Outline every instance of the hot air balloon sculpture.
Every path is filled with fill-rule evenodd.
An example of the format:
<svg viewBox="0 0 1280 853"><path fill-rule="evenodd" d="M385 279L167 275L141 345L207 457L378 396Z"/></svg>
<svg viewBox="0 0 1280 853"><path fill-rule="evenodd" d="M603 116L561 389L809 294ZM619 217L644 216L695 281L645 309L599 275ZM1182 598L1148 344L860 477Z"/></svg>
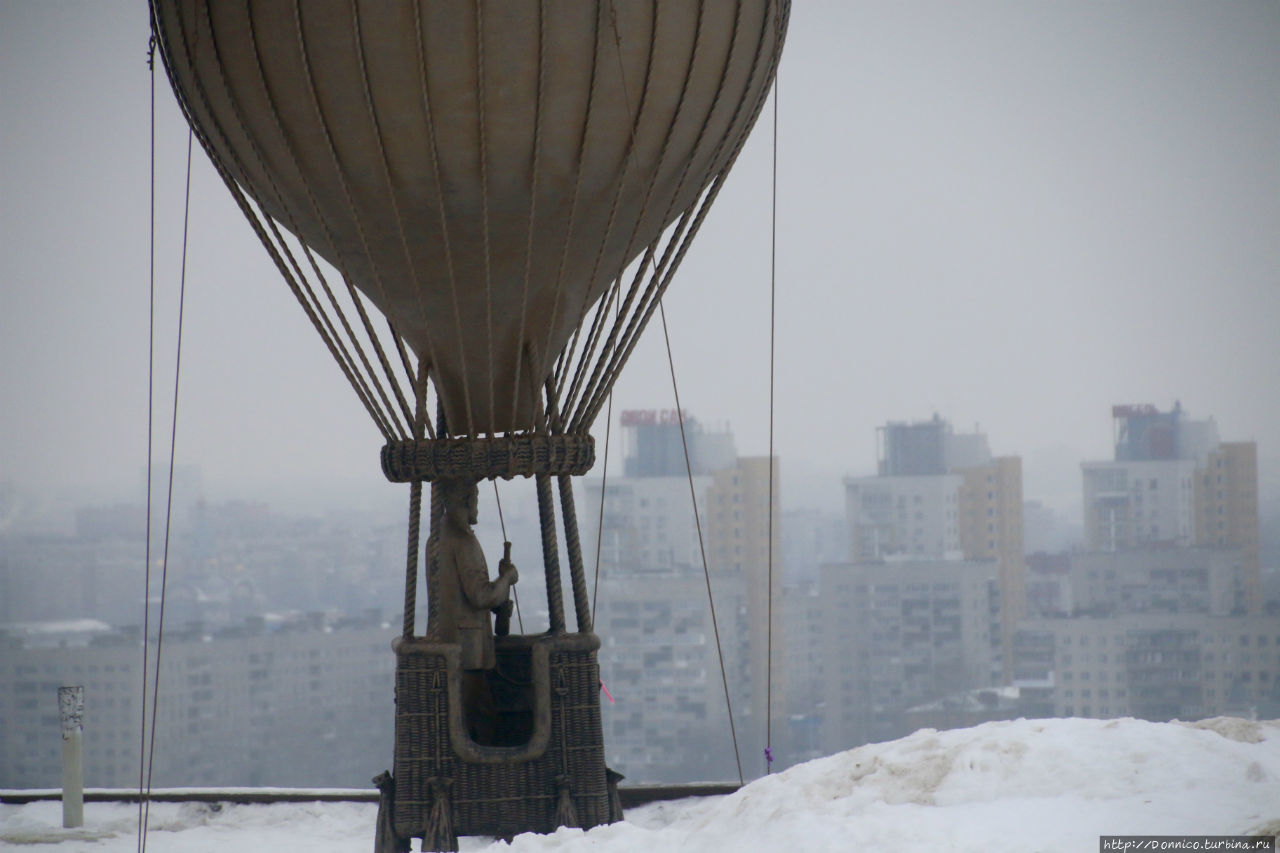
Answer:
<svg viewBox="0 0 1280 853"><path fill-rule="evenodd" d="M592 425L732 166L772 84L789 14L788 0L241 0L151 0L153 34L181 108L209 157L386 441L380 461L390 481L411 483L404 633L394 645L397 657L394 774L385 784L386 847L422 836L425 849L450 849L459 834L511 835L568 823L588 827L620 818L613 773L603 763L596 650L570 481L594 464ZM550 626L546 634L496 637L492 692L497 722L478 743L459 664L460 646L441 628L439 546L445 495L487 478L536 478ZM432 482L427 558L428 630L414 632L422 482ZM557 479L577 630L566 631L551 478Z"/></svg>

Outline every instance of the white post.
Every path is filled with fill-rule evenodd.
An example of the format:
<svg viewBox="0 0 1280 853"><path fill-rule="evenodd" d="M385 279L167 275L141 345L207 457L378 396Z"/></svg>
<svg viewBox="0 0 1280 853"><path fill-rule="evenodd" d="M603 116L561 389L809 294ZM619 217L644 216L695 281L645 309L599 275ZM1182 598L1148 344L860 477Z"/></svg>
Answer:
<svg viewBox="0 0 1280 853"><path fill-rule="evenodd" d="M84 705L84 686L59 687L58 695L63 745L62 784L63 828L83 827L83 777L82 732Z"/></svg>

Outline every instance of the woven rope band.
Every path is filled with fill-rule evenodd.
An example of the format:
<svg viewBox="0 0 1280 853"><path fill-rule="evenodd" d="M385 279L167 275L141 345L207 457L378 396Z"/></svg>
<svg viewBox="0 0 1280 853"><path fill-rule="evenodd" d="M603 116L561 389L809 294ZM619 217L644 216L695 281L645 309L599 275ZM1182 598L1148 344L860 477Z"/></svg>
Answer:
<svg viewBox="0 0 1280 853"><path fill-rule="evenodd" d="M589 435L526 434L488 438L459 438L392 441L381 450L382 469L388 480L394 482L430 481L448 477L474 480L533 476L539 474L580 476L590 470L595 460L594 439Z"/></svg>

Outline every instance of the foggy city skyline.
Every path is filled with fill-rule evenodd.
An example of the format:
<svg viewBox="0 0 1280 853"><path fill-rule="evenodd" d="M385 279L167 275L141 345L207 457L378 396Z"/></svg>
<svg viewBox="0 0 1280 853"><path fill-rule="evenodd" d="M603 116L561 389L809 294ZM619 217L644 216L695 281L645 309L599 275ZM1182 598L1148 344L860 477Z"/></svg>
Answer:
<svg viewBox="0 0 1280 853"><path fill-rule="evenodd" d="M49 696L59 683L86 687L86 769L94 787L133 785L151 678L158 786L360 786L386 765L403 781L432 736L533 749L548 718L564 732L600 724L591 747L632 785L754 778L863 745L1017 719L1212 720L1221 728L1280 716L1280 336L1280 2L795 1L775 89L663 302L680 394L674 398L662 319L654 316L594 427L597 466L574 483L576 505L538 515L532 477L479 485L476 573L519 565L512 635L489 648L508 733L488 741L473 724L486 712L447 678L423 712L402 668L416 656L469 667L439 651L449 560L415 551L416 574L404 579L407 487L386 482L379 461L383 440L198 145L191 149L189 223L183 207L189 134L161 64L149 71L147 3L0 1L0 666L0 789L56 785L60 747ZM577 630L601 641L552 712L538 704L569 658L535 657L565 639L567 594ZM164 526L181 274L186 273L171 531ZM155 261L152 512L146 516L149 269ZM462 708L469 730L417 721ZM776 364L770 365L770 298L776 259ZM677 408L695 419L687 445L671 421ZM154 258L149 253L151 166L155 169ZM563 550L538 522L561 517Z"/></svg>
<svg viewBox="0 0 1280 853"><path fill-rule="evenodd" d="M1112 403L1182 404L1194 418L1214 417L1224 439L1258 441L1264 503L1274 490L1280 410L1273 372L1280 350L1271 328L1280 310L1280 15L1277 4L860 4L797 2L779 77L775 453L782 459L782 498L787 507L840 506L842 477L871 472L876 426L942 415L963 432L981 426L996 453L1023 457L1026 498L1078 515L1081 461L1110 458ZM3 114L0 340L3 351L0 481L25 494L108 502L136 500L146 459L148 116L145 4L0 4L0 110ZM197 146L194 154L177 461L200 468L209 497L329 510L402 507L405 489L385 483L376 460L381 441ZM730 424L742 455L767 453L772 99L665 300L683 407L708 425ZM187 132L161 68L156 69L156 461L167 460ZM616 387L614 411L674 408L660 324L656 317ZM603 415L592 431L603 448Z"/></svg>

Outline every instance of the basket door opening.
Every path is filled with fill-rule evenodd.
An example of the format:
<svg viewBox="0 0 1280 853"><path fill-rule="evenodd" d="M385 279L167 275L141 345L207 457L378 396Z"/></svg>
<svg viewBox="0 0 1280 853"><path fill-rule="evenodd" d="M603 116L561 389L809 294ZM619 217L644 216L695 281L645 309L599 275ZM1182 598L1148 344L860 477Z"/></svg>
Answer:
<svg viewBox="0 0 1280 853"><path fill-rule="evenodd" d="M471 699L464 680L464 717L472 740L480 745L507 747L519 747L527 745L533 736L535 716L534 711L535 699L533 682L531 646L523 645L496 649L496 668L490 671L474 674L486 680L481 690L488 688L489 709Z"/></svg>

